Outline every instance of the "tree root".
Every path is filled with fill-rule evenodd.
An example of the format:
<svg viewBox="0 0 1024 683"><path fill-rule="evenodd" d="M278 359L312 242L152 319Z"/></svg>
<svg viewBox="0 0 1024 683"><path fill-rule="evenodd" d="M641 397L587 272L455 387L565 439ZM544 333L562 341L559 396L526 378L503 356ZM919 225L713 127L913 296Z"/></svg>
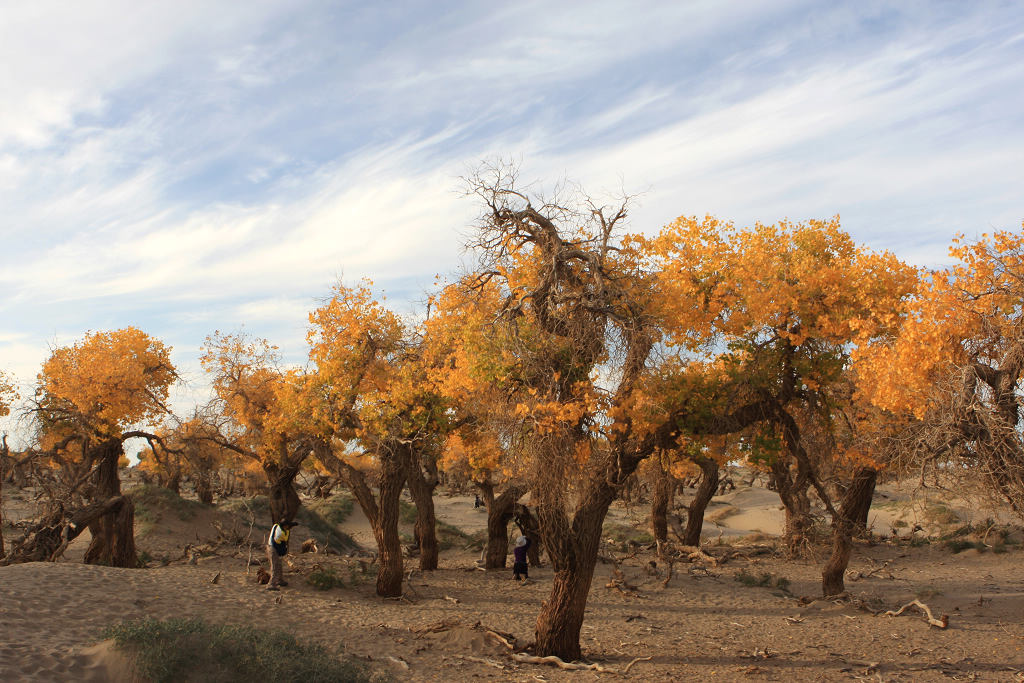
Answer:
<svg viewBox="0 0 1024 683"><path fill-rule="evenodd" d="M916 607L922 610L926 615L927 622L932 626L944 629L948 627L948 615L943 615L938 619L935 618L928 606L916 599L893 611L885 611L884 616L899 616L906 610L911 607Z"/></svg>
<svg viewBox="0 0 1024 683"><path fill-rule="evenodd" d="M599 664L588 664L573 662L566 662L557 656L551 655L542 657L520 653L514 653L512 657L514 661L521 663L544 664L551 664L563 670L575 670L592 671L600 673L618 673L618 671L605 667Z"/></svg>

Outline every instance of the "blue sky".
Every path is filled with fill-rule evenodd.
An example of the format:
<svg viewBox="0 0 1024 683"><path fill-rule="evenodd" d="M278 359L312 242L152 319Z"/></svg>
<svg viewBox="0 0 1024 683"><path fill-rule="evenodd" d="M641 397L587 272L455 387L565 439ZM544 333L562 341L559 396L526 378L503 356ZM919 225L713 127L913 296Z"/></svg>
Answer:
<svg viewBox="0 0 1024 683"><path fill-rule="evenodd" d="M306 314L337 280L371 277L397 310L413 314L437 274L453 272L476 207L459 193L459 178L484 158L519 158L526 178L577 180L595 194L623 189L643 193L629 228L650 233L680 214L712 214L744 224L841 215L844 227L860 242L921 265L941 265L953 234L1020 228L1024 212L1024 4L1017 2L418 2L366 3L283 0L71 3L36 1L0 4L0 224L4 247L0 280L0 365L30 394L36 372L53 347L72 343L88 331L135 325L169 343L187 382L176 398L181 406L204 391L197 350L210 332L244 330L277 343L288 361L303 359Z"/></svg>

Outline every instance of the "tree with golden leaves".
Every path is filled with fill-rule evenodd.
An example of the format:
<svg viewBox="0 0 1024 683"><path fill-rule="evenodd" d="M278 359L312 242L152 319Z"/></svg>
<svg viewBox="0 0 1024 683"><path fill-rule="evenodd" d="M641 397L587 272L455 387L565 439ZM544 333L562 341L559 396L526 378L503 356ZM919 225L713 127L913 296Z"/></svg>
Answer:
<svg viewBox="0 0 1024 683"><path fill-rule="evenodd" d="M686 374L668 373L669 383L682 381L682 395L707 403L710 395L733 401L744 394L748 399L774 394L778 398L764 403L755 439L778 445L768 463L787 514L786 540L793 549L802 542L810 514L809 488L815 489L827 507L832 503L802 441L800 424L793 413L811 406L828 422L833 395L827 388L846 381L851 349L887 336L899 324L902 303L916 286L916 272L891 255L858 247L841 228L837 217L829 221L785 222L740 229L713 219L680 218L647 244L661 268L666 315L684 323L669 327L669 343L693 353L695 344L710 336L718 338L712 369L697 376L706 389L694 393ZM704 416L718 414L718 408L693 405L688 430L696 434L705 433ZM721 387L709 393L709 377Z"/></svg>
<svg viewBox="0 0 1024 683"><path fill-rule="evenodd" d="M353 287L338 284L330 300L310 314L310 359L313 369L296 400L305 406L303 413L321 439L315 457L348 485L371 525L378 547L377 594L390 597L402 594L403 562L398 531L399 497L407 483L417 507L416 533L420 548L421 568L432 569L437 567L437 543L432 494L437 482L436 460L444 440L446 408L428 381L417 335L373 296L368 283Z"/></svg>
<svg viewBox="0 0 1024 683"><path fill-rule="evenodd" d="M485 570L505 569L508 553L508 524L528 511L517 502L530 490L522 460L517 454L525 436L521 420L513 415L507 392L501 389L499 379L507 369L503 352L491 325L501 303L496 286L467 287L465 282L444 287L431 302L431 314L427 321L424 347L432 380L437 390L447 398L453 431L445 446L440 465L452 476L460 477L476 486L487 510L487 535L483 557ZM528 554L532 563L539 564L542 541L527 520L519 519L532 542Z"/></svg>
<svg viewBox="0 0 1024 683"><path fill-rule="evenodd" d="M31 411L35 420L40 453L61 472L62 489L43 523L29 531L12 554L19 560L54 559L72 539L88 527L93 536L83 561L122 567L135 567L138 563L134 541L134 507L129 497L122 495L118 470L124 460L123 443L131 438L146 438L152 446L160 441L156 428L169 414L166 397L177 376L170 359L170 348L134 327L112 331L89 333L78 343L54 350L39 374ZM85 506L75 506L75 500L82 500Z"/></svg>
<svg viewBox="0 0 1024 683"><path fill-rule="evenodd" d="M242 333L226 334L216 332L205 341L201 362L212 379L215 399L207 411L216 420L209 420L191 437L209 441L237 454L264 473L269 485L271 523L293 522L301 505L294 483L303 463L313 452L317 436L304 427L303 420L295 411L301 410L291 398L307 379L301 370L282 370L276 348L266 340L249 338Z"/></svg>
<svg viewBox="0 0 1024 683"><path fill-rule="evenodd" d="M942 467L947 474L959 472L967 476L963 484L982 483L1020 514L1024 516L1024 441L1021 436L1021 384L1024 379L1024 224L1021 232L1000 231L971 242L959 237L949 251L956 262L947 269L933 271L923 278L902 327L894 337L861 351L862 387L865 398L887 411L914 419L902 439L902 466L923 469Z"/></svg>

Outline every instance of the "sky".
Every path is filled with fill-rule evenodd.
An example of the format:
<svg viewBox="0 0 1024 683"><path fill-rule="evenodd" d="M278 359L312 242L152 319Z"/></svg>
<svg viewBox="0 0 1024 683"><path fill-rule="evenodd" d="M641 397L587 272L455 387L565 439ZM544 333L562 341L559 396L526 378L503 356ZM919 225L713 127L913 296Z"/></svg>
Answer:
<svg viewBox="0 0 1024 683"><path fill-rule="evenodd" d="M197 356L205 337L217 330L268 338L290 364L304 361L307 315L338 283L370 278L395 310L416 316L437 275L456 273L478 206L463 194L460 179L486 160L511 159L540 187L568 178L594 194L639 193L628 229L651 233L680 215L713 215L743 225L839 216L855 241L921 266L941 267L953 236L1020 228L1024 215L1024 2L718 1L329 2L316 0L0 2L0 340L0 370L14 377L23 395L31 395L39 367L55 348L75 343L87 332L136 326L169 344L183 380L174 403L183 408L207 391ZM0 428L19 433L12 415Z"/></svg>

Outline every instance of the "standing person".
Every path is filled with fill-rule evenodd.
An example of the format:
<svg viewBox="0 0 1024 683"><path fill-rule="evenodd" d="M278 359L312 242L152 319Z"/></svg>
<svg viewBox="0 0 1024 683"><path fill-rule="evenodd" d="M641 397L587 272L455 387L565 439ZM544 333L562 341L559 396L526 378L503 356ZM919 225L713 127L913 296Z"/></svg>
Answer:
<svg viewBox="0 0 1024 683"><path fill-rule="evenodd" d="M514 557L513 576L514 580L528 580L528 575L527 552L530 546L530 540L523 534L522 529L520 534L516 540L513 552Z"/></svg>
<svg viewBox="0 0 1024 683"><path fill-rule="evenodd" d="M271 575L267 590L276 591L282 586L289 585L282 579L283 567L282 558L288 553L288 542L290 534L290 529L297 525L292 521L283 521L273 525L270 531L267 544L267 554L271 569Z"/></svg>

